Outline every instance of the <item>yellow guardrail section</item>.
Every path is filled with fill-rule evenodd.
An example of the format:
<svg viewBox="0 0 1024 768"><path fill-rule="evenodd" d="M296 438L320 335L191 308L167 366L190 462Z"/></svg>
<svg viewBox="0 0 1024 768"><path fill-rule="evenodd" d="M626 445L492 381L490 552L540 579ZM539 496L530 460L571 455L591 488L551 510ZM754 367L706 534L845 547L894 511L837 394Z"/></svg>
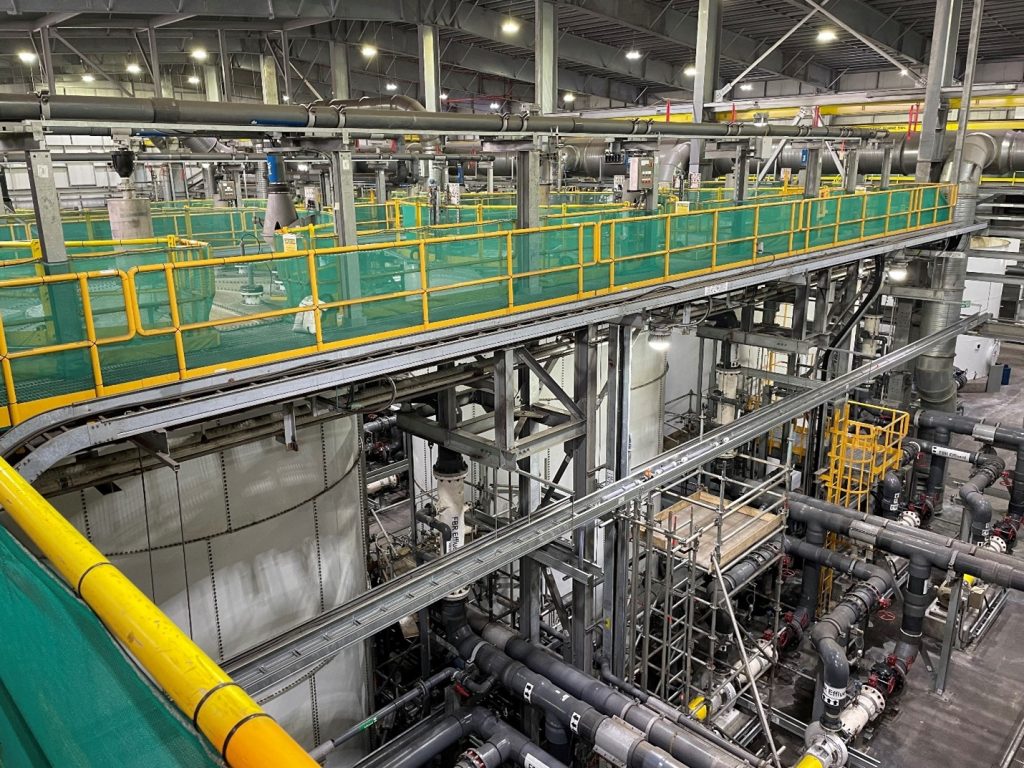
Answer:
<svg viewBox="0 0 1024 768"><path fill-rule="evenodd" d="M38 413L69 403L411 334L769 262L813 251L941 225L951 220L956 191L953 185L922 186L807 199L791 197L714 209L369 244L223 258L200 258L64 275L0 280L0 308L9 290L36 307L22 323L37 323L14 335L6 312L0 327L0 372L3 382L0 427L16 424ZM240 290L241 273L258 268L272 276L271 287L284 301L210 315L214 294ZM81 315L71 337L60 334L61 285L74 285ZM105 301L104 329L98 332L90 299L93 291Z"/></svg>
<svg viewBox="0 0 1024 768"><path fill-rule="evenodd" d="M170 698L185 717L201 731L230 767L241 768L304 766L315 768L316 764L300 746L163 613L6 462L0 458L0 504L70 586Z"/></svg>

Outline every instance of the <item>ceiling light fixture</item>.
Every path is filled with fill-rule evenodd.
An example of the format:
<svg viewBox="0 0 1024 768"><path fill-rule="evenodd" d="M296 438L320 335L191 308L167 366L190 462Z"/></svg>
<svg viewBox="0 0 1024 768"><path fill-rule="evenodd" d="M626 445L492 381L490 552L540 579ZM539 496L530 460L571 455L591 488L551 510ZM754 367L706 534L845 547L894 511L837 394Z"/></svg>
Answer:
<svg viewBox="0 0 1024 768"><path fill-rule="evenodd" d="M397 91L398 87L397 83L393 82L389 82L385 84L385 89L388 91Z"/></svg>
<svg viewBox="0 0 1024 768"><path fill-rule="evenodd" d="M501 29L504 34L516 34L520 29L521 25L516 19L509 17L502 22Z"/></svg>
<svg viewBox="0 0 1024 768"><path fill-rule="evenodd" d="M448 93L442 91L439 95L439 100L444 101L448 100Z"/></svg>
<svg viewBox="0 0 1024 768"><path fill-rule="evenodd" d="M740 91L749 92L753 90L753 84L747 83L742 83L739 87Z"/></svg>
<svg viewBox="0 0 1024 768"><path fill-rule="evenodd" d="M818 43L830 43L836 41L838 36L834 30L828 29L824 29L819 31L816 38Z"/></svg>
<svg viewBox="0 0 1024 768"><path fill-rule="evenodd" d="M625 57L629 60L637 60L642 57L642 53L638 50L634 48L632 48L626 52Z"/></svg>
<svg viewBox="0 0 1024 768"><path fill-rule="evenodd" d="M288 94L284 94L281 98L283 102L290 102L290 97Z"/></svg>
<svg viewBox="0 0 1024 768"><path fill-rule="evenodd" d="M496 111L501 108L500 107L500 103L496 102L491 102L490 104L490 108L492 111Z"/></svg>
<svg viewBox="0 0 1024 768"><path fill-rule="evenodd" d="M84 82L90 83L95 81L95 76L90 73L86 73L81 76L81 80Z"/></svg>
<svg viewBox="0 0 1024 768"><path fill-rule="evenodd" d="M19 51L17 55L19 60L23 63L28 64L33 64L37 59L37 54L32 51L22 50L24 51Z"/></svg>
<svg viewBox="0 0 1024 768"><path fill-rule="evenodd" d="M361 48L361 54L367 58L371 58L377 55L378 50L375 46L368 44L364 44Z"/></svg>
<svg viewBox="0 0 1024 768"><path fill-rule="evenodd" d="M305 172L309 169L308 165L304 163L300 163L299 165L298 163L297 170L300 172Z"/></svg>
<svg viewBox="0 0 1024 768"><path fill-rule="evenodd" d="M689 65L685 67L683 72L685 76L690 77L694 77L697 71L694 65Z"/></svg>
<svg viewBox="0 0 1024 768"><path fill-rule="evenodd" d="M563 101L566 103L571 103L575 101L575 95L572 93L565 93L563 96Z"/></svg>
<svg viewBox="0 0 1024 768"><path fill-rule="evenodd" d="M188 82L191 84L195 85L199 84L200 80L198 76L193 75L188 77Z"/></svg>
<svg viewBox="0 0 1024 768"><path fill-rule="evenodd" d="M142 69L139 64L133 62L126 65L126 71L128 74L135 75L141 74Z"/></svg>
<svg viewBox="0 0 1024 768"><path fill-rule="evenodd" d="M651 349L657 352L667 352L671 346L671 338L672 334L670 328L652 328L648 331L648 344Z"/></svg>
<svg viewBox="0 0 1024 768"><path fill-rule="evenodd" d="M899 74L904 77L906 77L910 74L908 69L904 68L902 69L901 69Z"/></svg>
<svg viewBox="0 0 1024 768"><path fill-rule="evenodd" d="M199 61L203 61L207 60L208 56L207 51L203 48L196 48L191 51L190 55L194 60Z"/></svg>

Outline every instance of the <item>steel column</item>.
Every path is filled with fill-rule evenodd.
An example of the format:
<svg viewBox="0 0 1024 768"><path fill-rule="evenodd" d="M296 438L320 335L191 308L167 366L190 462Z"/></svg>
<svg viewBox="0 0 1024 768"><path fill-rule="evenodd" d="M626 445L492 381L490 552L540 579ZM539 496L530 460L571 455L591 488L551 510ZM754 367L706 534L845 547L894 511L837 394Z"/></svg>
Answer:
<svg viewBox="0 0 1024 768"><path fill-rule="evenodd" d="M37 149L26 152L30 189L44 266L47 274L63 274L71 271L64 239L59 196L56 188L52 161L49 150Z"/></svg>
<svg viewBox="0 0 1024 768"><path fill-rule="evenodd" d="M150 60L150 64L154 83L154 92L156 97L161 98L173 98L173 84L170 80L164 81L161 74L159 51L156 38L156 30L152 27L147 27L147 37Z"/></svg>
<svg viewBox="0 0 1024 768"><path fill-rule="evenodd" d="M222 96L224 101L231 101L233 93L230 58L227 50L226 37L224 30L219 29L217 32L219 51L219 58L222 86ZM207 92L207 96L208 100L212 100Z"/></svg>
<svg viewBox="0 0 1024 768"><path fill-rule="evenodd" d="M347 100L351 98L350 89L349 50L345 42L331 41L330 46L330 60L332 93L334 99Z"/></svg>
<svg viewBox="0 0 1024 768"><path fill-rule="evenodd" d="M218 72L217 68L211 65L203 66L203 78L206 101L219 102L221 99L220 87L218 77Z"/></svg>
<svg viewBox="0 0 1024 768"><path fill-rule="evenodd" d="M52 46L50 36L50 30L49 26L43 26L40 30L41 45L40 45L43 68L47 81L47 86L51 94L56 94L55 77L52 60Z"/></svg>
<svg viewBox="0 0 1024 768"><path fill-rule="evenodd" d="M633 329L626 325L616 324L609 327L607 389L607 448L606 463L612 481L620 480L629 474L632 345ZM623 517L615 516L604 525L604 566L605 578L602 595L602 617L603 649L615 675L624 677L626 656L627 570L629 566L627 548L630 527Z"/></svg>
<svg viewBox="0 0 1024 768"><path fill-rule="evenodd" d="M850 194L854 193L856 190L859 168L859 149L855 147L847 151L846 155L843 159L843 171L844 191Z"/></svg>
<svg viewBox="0 0 1024 768"><path fill-rule="evenodd" d="M921 128L915 180L922 183L936 181L944 158L942 150L949 107L948 100L943 94L942 88L951 84L960 24L961 0L936 0L936 5L924 105L921 115Z"/></svg>
<svg viewBox="0 0 1024 768"><path fill-rule="evenodd" d="M440 77L438 27L420 24L418 28L418 39L420 59L420 73L419 94L420 100L428 111L435 112L440 111Z"/></svg>
<svg viewBox="0 0 1024 768"><path fill-rule="evenodd" d="M694 80L692 106L694 123L700 123L714 118L704 112L714 99L714 91L718 81L719 63L719 52L721 36L721 0L700 0L697 19L696 71ZM703 139L694 139L691 143L691 149L689 161L690 185L692 186L697 174L704 174Z"/></svg>
<svg viewBox="0 0 1024 768"><path fill-rule="evenodd" d="M806 148L807 155L807 159L805 171L804 190L804 197L809 198L817 198L820 192L822 169L822 150L820 146Z"/></svg>
<svg viewBox="0 0 1024 768"><path fill-rule="evenodd" d="M978 51L983 20L984 0L973 0L972 16L966 61L963 80L963 85L958 113L958 123L951 163L953 171L952 181L957 181L964 144L966 138Z"/></svg>
<svg viewBox="0 0 1024 768"><path fill-rule="evenodd" d="M277 76L277 66L272 55L262 55L260 58L260 68L262 89L263 103L268 104L280 104Z"/></svg>
<svg viewBox="0 0 1024 768"><path fill-rule="evenodd" d="M550 0L535 0L534 80L535 84L535 100L542 115L556 112L558 104L558 56L557 52L558 36L557 5Z"/></svg>

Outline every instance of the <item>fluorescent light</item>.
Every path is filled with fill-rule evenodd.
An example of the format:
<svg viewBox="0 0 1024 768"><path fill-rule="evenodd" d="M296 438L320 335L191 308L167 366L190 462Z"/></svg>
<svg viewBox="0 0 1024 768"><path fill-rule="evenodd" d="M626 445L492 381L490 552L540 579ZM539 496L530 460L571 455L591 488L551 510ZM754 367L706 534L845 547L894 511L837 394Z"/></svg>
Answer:
<svg viewBox="0 0 1024 768"><path fill-rule="evenodd" d="M388 91L397 91L398 87L397 83L391 82L385 83L385 89Z"/></svg>
<svg viewBox="0 0 1024 768"><path fill-rule="evenodd" d="M448 98L448 93L444 92L441 92L438 98L442 101L446 101Z"/></svg>
<svg viewBox="0 0 1024 768"><path fill-rule="evenodd" d="M520 29L520 24L516 19L509 17L502 23L501 28L502 32L506 34L516 34Z"/></svg>
<svg viewBox="0 0 1024 768"><path fill-rule="evenodd" d="M17 55L19 60L23 63L28 64L33 64L37 59L37 54L32 51L22 50L24 51L19 51Z"/></svg>
<svg viewBox="0 0 1024 768"><path fill-rule="evenodd" d="M195 85L199 84L200 80L198 76L193 75L193 76L188 77L188 82L191 84Z"/></svg>
<svg viewBox="0 0 1024 768"><path fill-rule="evenodd" d="M367 58L371 58L377 55L378 49L374 46L370 44L364 44L361 48L361 52L363 56Z"/></svg>
<svg viewBox="0 0 1024 768"><path fill-rule="evenodd" d="M657 352L665 352L669 350L671 345L671 330L662 328L651 328L648 333L648 343L651 349Z"/></svg>
<svg viewBox="0 0 1024 768"><path fill-rule="evenodd" d="M81 80L84 82L90 83L95 81L95 76L90 73L86 73L81 76Z"/></svg>
<svg viewBox="0 0 1024 768"><path fill-rule="evenodd" d="M572 93L565 93L563 96L563 101L566 103L572 103L575 99L575 95Z"/></svg>
<svg viewBox="0 0 1024 768"><path fill-rule="evenodd" d="M745 92L749 92L753 90L753 85L749 83L743 83L738 86L740 90Z"/></svg>
<svg viewBox="0 0 1024 768"><path fill-rule="evenodd" d="M133 62L126 65L126 72L133 75L137 75L141 73L142 70L139 64Z"/></svg>
<svg viewBox="0 0 1024 768"><path fill-rule="evenodd" d="M829 43L837 40L837 35L835 31L830 29L824 29L819 31L816 38L818 43Z"/></svg>
<svg viewBox="0 0 1024 768"><path fill-rule="evenodd" d="M633 48L626 52L625 57L629 60L637 60L641 58L642 54L638 49Z"/></svg>
<svg viewBox="0 0 1024 768"><path fill-rule="evenodd" d="M496 102L491 102L490 104L490 108L492 111L496 111L501 108L500 107L500 103Z"/></svg>
<svg viewBox="0 0 1024 768"><path fill-rule="evenodd" d="M199 61L204 61L208 58L208 54L206 50L202 48L196 48L191 51L190 55L194 60Z"/></svg>
<svg viewBox="0 0 1024 768"><path fill-rule="evenodd" d="M683 72L685 76L690 77L694 77L696 74L696 69L694 65L690 65L685 67Z"/></svg>
<svg viewBox="0 0 1024 768"><path fill-rule="evenodd" d="M297 170L300 172L304 172L308 171L308 165L304 163L300 163L299 165L298 163Z"/></svg>

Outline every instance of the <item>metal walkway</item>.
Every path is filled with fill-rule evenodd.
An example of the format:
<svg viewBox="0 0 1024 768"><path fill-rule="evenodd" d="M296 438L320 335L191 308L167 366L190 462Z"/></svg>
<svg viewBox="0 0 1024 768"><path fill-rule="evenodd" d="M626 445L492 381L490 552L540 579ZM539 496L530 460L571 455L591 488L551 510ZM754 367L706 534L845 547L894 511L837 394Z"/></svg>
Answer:
<svg viewBox="0 0 1024 768"><path fill-rule="evenodd" d="M31 483L56 462L87 448L271 404L285 403L327 391L421 367L510 346L639 313L775 281L789 280L801 275L892 251L896 247L913 247L983 229L983 224L941 226L907 235L892 236L854 245L830 248L774 262L765 262L699 278L681 279L654 286L414 334L295 359L158 386L104 398L87 400L37 415L9 429L0 438L0 455L13 459L23 450L29 451L16 466Z"/></svg>

